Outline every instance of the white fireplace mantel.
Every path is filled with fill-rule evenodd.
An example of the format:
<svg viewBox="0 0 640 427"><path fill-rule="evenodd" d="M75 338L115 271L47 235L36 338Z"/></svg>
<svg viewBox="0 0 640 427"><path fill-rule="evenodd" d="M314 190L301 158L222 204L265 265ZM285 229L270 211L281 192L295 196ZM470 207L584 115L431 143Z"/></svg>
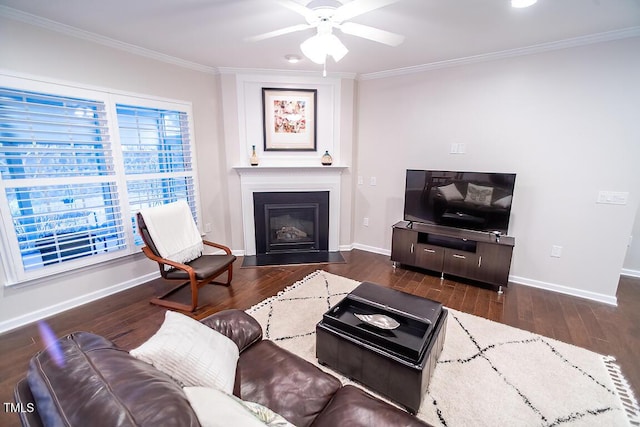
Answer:
<svg viewBox="0 0 640 427"><path fill-rule="evenodd" d="M341 182L340 177L346 166L326 166L240 166L232 168L240 175L245 256L256 255L253 192L285 192L308 191L329 191L329 251L338 251L339 247L340 225L340 194Z"/></svg>

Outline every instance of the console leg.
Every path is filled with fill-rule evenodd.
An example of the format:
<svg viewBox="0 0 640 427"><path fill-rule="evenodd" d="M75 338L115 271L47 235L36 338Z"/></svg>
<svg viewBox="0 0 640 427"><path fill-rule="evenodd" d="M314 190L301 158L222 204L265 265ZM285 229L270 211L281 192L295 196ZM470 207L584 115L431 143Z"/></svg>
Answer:
<svg viewBox="0 0 640 427"><path fill-rule="evenodd" d="M504 293L502 287L503 286L499 286L498 292L497 290L498 295L502 295Z"/></svg>
<svg viewBox="0 0 640 427"><path fill-rule="evenodd" d="M397 267L397 262L394 261L392 264L393 269L395 270Z"/></svg>
<svg viewBox="0 0 640 427"><path fill-rule="evenodd" d="M444 280L444 274L442 271L441 274L440 280Z"/></svg>

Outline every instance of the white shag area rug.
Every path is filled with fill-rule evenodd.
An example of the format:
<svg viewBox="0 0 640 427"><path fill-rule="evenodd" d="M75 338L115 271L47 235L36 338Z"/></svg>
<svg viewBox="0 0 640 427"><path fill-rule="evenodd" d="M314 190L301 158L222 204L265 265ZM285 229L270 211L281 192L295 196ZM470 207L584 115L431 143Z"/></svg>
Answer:
<svg viewBox="0 0 640 427"><path fill-rule="evenodd" d="M450 309L444 347L417 417L431 424L439 426L640 426L640 408L614 359L571 345L472 315ZM324 313L358 285L356 281L319 270L246 311L262 324L265 338L319 366L315 357L315 327ZM353 383L329 368L320 366L346 383Z"/></svg>

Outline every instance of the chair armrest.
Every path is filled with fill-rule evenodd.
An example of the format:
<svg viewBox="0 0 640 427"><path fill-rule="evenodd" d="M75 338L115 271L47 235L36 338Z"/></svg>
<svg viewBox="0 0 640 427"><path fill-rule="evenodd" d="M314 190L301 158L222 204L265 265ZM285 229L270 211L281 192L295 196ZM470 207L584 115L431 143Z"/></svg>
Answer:
<svg viewBox="0 0 640 427"><path fill-rule="evenodd" d="M207 240L203 240L203 243L206 245L214 247L220 249L224 250L226 254L230 255L232 253L231 252L230 248L224 245L212 242Z"/></svg>
<svg viewBox="0 0 640 427"><path fill-rule="evenodd" d="M201 320L201 323L225 335L235 342L239 349L240 353L248 347L262 339L262 329L259 323L252 317L243 311L235 309L231 309L218 312Z"/></svg>
<svg viewBox="0 0 640 427"><path fill-rule="evenodd" d="M142 250L145 255L152 260L162 264L168 265L172 267L186 271L191 275L196 275L192 267L186 264L179 263L171 260L160 257L154 254L152 250L147 246L143 246Z"/></svg>

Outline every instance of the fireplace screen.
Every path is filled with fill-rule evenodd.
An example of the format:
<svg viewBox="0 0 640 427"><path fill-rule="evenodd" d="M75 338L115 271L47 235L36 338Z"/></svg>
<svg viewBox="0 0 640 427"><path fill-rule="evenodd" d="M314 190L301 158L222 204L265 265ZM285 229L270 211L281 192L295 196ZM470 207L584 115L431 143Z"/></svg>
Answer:
<svg viewBox="0 0 640 427"><path fill-rule="evenodd" d="M256 254L262 254L296 252L327 251L328 247L329 211L329 201L328 192L256 192L254 196L254 212L256 239Z"/></svg>
<svg viewBox="0 0 640 427"><path fill-rule="evenodd" d="M304 250L318 250L318 245L316 239L318 232L318 204L296 205L270 205L265 205L266 213L266 219L268 222L268 230L267 253L281 251Z"/></svg>

